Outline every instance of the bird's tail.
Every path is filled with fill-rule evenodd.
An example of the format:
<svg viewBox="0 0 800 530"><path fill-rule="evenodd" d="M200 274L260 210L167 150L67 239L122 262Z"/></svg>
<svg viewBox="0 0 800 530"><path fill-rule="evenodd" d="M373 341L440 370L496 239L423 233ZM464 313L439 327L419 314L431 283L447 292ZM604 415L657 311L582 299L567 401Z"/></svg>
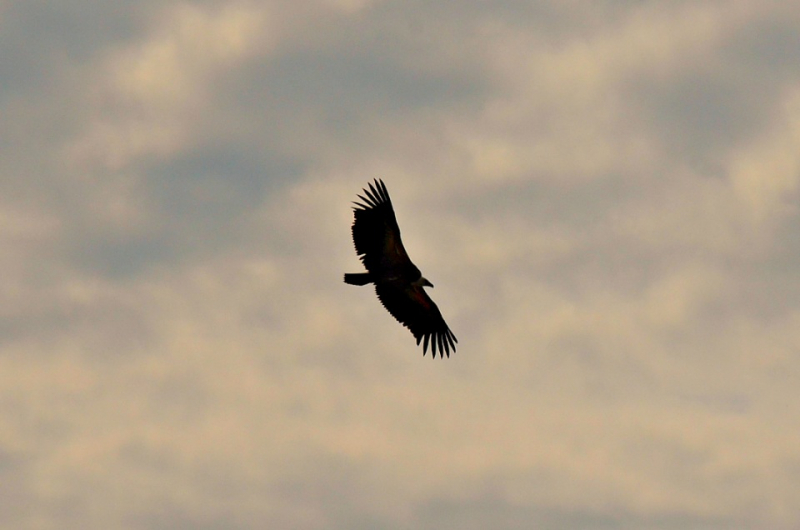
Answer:
<svg viewBox="0 0 800 530"><path fill-rule="evenodd" d="M372 279L370 273L346 273L344 276L344 282L351 285L357 285L361 286L372 282Z"/></svg>

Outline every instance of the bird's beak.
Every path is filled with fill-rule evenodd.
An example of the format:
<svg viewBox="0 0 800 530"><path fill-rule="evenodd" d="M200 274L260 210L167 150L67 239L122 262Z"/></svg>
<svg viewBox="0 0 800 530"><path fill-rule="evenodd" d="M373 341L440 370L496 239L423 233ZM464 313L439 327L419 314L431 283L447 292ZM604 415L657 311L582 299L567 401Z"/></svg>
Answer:
<svg viewBox="0 0 800 530"><path fill-rule="evenodd" d="M430 287L433 288L434 288L434 286L431 282L426 280L426 281L425 285Z"/></svg>

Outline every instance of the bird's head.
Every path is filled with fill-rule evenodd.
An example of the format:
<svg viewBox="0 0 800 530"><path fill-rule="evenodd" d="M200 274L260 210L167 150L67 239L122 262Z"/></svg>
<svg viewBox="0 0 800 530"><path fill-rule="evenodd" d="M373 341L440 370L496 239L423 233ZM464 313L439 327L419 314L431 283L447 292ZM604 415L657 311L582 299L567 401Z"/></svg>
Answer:
<svg viewBox="0 0 800 530"><path fill-rule="evenodd" d="M416 282L413 282L413 286L414 285L422 287L429 287L433 288L434 286L432 283L425 278L421 276Z"/></svg>

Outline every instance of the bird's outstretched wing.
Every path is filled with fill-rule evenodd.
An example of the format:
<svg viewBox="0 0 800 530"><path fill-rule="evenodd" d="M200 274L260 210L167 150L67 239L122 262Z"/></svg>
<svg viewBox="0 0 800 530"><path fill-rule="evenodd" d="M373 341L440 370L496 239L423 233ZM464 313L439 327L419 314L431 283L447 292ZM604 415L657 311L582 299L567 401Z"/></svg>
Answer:
<svg viewBox="0 0 800 530"><path fill-rule="evenodd" d="M450 355L450 350L456 351L455 345L458 341L444 320L437 306L426 293L422 287L412 285L389 282L376 285L376 292L382 304L396 320L409 329L416 339L418 346L422 340L424 356L430 343L433 357L435 358L438 350L440 356Z"/></svg>
<svg viewBox="0 0 800 530"><path fill-rule="evenodd" d="M354 222L352 228L353 239L356 251L368 271L373 272L402 269L406 269L413 266L404 248L392 204L385 185L381 180L375 179L375 183L369 183L369 189L363 189L365 195L358 195L362 202L354 202Z"/></svg>

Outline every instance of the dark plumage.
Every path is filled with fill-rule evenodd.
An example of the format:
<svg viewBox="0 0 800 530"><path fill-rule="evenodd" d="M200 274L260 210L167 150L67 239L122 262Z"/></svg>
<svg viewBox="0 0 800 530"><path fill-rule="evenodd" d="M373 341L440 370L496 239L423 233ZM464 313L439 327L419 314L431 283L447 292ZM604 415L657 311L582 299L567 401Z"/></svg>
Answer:
<svg viewBox="0 0 800 530"><path fill-rule="evenodd" d="M403 246L393 207L385 185L381 180L375 179L359 198L363 202L355 202L352 232L356 251L368 272L364 273L349 273L344 275L344 282L353 285L364 285L374 282L377 295L383 305L395 319L409 329L416 339L418 346L423 339L423 356L427 351L430 342L433 358L438 352L441 357L449 356L451 348L455 353L457 340L447 325L438 308L424 290L424 286L434 287L410 260Z"/></svg>

